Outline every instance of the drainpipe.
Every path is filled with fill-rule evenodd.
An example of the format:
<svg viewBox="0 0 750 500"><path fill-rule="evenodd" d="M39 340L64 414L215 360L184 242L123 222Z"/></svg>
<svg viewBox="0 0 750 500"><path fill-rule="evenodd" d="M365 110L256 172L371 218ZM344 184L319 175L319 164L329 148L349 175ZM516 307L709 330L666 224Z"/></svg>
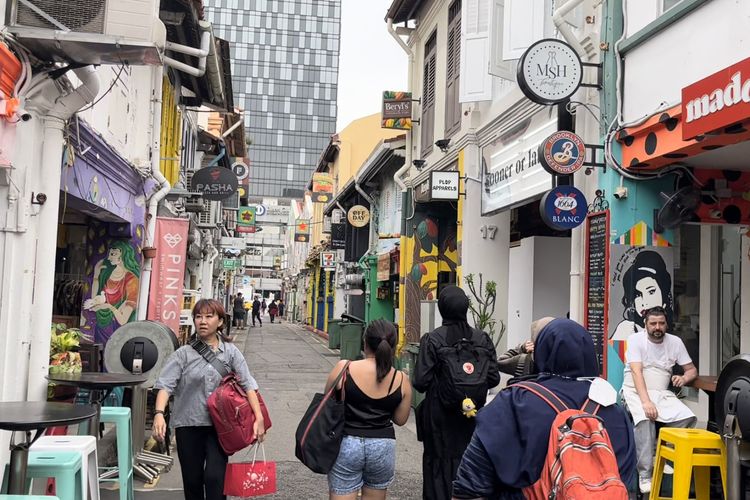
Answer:
<svg viewBox="0 0 750 500"><path fill-rule="evenodd" d="M201 39L201 45L200 49L171 42L166 42L164 49L199 58L199 62L197 68L181 62L166 56L161 57L165 64L176 69L192 76L199 77L203 76L206 71L207 58L209 54L211 41L211 31L203 31Z"/></svg>
<svg viewBox="0 0 750 500"><path fill-rule="evenodd" d="M584 2L584 0L569 0L556 9L553 15L553 22L555 26L560 32L568 43L575 49L578 54L589 59L589 55L569 26L565 21L564 17L574 9Z"/></svg>
<svg viewBox="0 0 750 500"><path fill-rule="evenodd" d="M157 66L152 69L152 88L153 96L151 104L151 111L152 121L150 126L151 132L151 175L157 181L160 189L149 197L148 210L146 216L147 222L146 232L144 240L144 247L151 246L157 246L154 240L158 205L170 190L171 186L160 170L161 150L160 136L161 132L163 88L163 66ZM152 259L144 256L139 288L139 296L137 312L137 320L146 320L148 300L152 270Z"/></svg>
<svg viewBox="0 0 750 500"><path fill-rule="evenodd" d="M53 307L54 267L56 248L60 191L60 172L64 142L63 134L66 121L82 108L95 100L100 88L99 77L92 65L73 70L81 83L74 91L56 100L52 108L44 118L44 133L41 166L41 175L38 181L38 195L47 195L44 203L38 196L32 201L41 205L39 209L37 223L38 233L35 252L33 310L30 328L30 350L27 398L31 401L46 401L48 380L44 377L48 374L50 342L50 329Z"/></svg>

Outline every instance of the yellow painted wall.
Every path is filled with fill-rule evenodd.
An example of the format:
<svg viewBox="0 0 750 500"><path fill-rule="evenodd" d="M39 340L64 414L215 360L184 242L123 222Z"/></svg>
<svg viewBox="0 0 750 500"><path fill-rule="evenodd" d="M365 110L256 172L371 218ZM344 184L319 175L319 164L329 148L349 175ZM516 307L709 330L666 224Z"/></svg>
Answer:
<svg viewBox="0 0 750 500"><path fill-rule="evenodd" d="M331 168L331 174L334 180L334 196L352 178L382 140L392 138L404 134L403 130L385 129L381 128L381 113L377 113L354 120L338 133L339 143L339 153ZM323 237L322 230L323 210L325 203L315 203L311 228L311 242L313 246L319 244Z"/></svg>
<svg viewBox="0 0 750 500"><path fill-rule="evenodd" d="M160 167L163 174L172 187L177 183L179 179L180 161L182 116L175 99L175 92L167 77L164 77L163 82L162 113L162 121L160 141L161 151L161 156Z"/></svg>

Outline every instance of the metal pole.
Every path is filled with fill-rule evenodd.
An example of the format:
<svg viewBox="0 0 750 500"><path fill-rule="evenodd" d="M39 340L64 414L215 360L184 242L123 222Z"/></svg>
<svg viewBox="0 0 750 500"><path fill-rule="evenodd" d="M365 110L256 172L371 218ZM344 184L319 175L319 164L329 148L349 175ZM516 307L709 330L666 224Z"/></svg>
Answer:
<svg viewBox="0 0 750 500"><path fill-rule="evenodd" d="M12 445L10 462L9 483L9 494L14 495L23 495L27 493L25 485L27 476L28 452L29 443L27 438L27 443L16 445Z"/></svg>

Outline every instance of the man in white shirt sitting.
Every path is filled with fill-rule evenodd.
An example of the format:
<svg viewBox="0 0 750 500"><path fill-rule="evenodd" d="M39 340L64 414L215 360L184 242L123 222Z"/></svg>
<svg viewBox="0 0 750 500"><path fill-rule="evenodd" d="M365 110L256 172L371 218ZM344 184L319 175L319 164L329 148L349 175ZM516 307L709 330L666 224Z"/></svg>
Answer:
<svg viewBox="0 0 750 500"><path fill-rule="evenodd" d="M674 335L666 333L667 326L666 311L660 307L654 307L647 312L645 318L645 331L634 333L628 339L622 396L633 418L640 492L645 493L650 492L656 440L655 422L660 422L669 427L695 427L696 418L692 411L668 389L670 381L676 387L682 387L693 381L697 375L697 371L681 339ZM672 369L676 363L684 369L684 375L672 375Z"/></svg>

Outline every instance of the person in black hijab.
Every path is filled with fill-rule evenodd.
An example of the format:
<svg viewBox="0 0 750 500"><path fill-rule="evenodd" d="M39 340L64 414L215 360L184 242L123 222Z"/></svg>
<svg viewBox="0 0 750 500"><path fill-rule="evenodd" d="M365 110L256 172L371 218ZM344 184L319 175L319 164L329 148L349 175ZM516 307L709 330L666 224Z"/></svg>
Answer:
<svg viewBox="0 0 750 500"><path fill-rule="evenodd" d="M424 400L418 407L416 413L418 439L423 442L423 499L428 500L446 500L451 498L451 486L463 453L471 438L475 425L475 419L462 411L461 405L445 406L443 395L438 393L438 387L445 387L446 382L442 371L446 362L445 351L458 342L470 342L476 351L487 357L488 368L486 376L487 389L496 386L500 380L495 347L487 333L471 327L466 319L470 301L462 289L452 285L443 289L439 294L438 307L443 320L443 326L423 336L420 343L420 348L413 379L413 386L418 390L427 394ZM486 392L472 401L476 409L480 409L486 401Z"/></svg>
<svg viewBox="0 0 750 500"><path fill-rule="evenodd" d="M510 500L524 500L522 489L534 483L539 479L547 453L551 425L556 415L546 403L533 393L510 385L498 394L477 416L476 429L460 465L453 487L453 497L457 499L471 499L480 498ZM570 408L581 408L588 397L592 379L598 376L599 369L591 336L581 325L566 319L555 319L542 329L535 345L535 364L539 374L535 381L554 393ZM608 432L617 461L621 479L627 486L633 483L636 461L633 428L630 419L622 407L615 404L606 407L602 406L597 413Z"/></svg>

